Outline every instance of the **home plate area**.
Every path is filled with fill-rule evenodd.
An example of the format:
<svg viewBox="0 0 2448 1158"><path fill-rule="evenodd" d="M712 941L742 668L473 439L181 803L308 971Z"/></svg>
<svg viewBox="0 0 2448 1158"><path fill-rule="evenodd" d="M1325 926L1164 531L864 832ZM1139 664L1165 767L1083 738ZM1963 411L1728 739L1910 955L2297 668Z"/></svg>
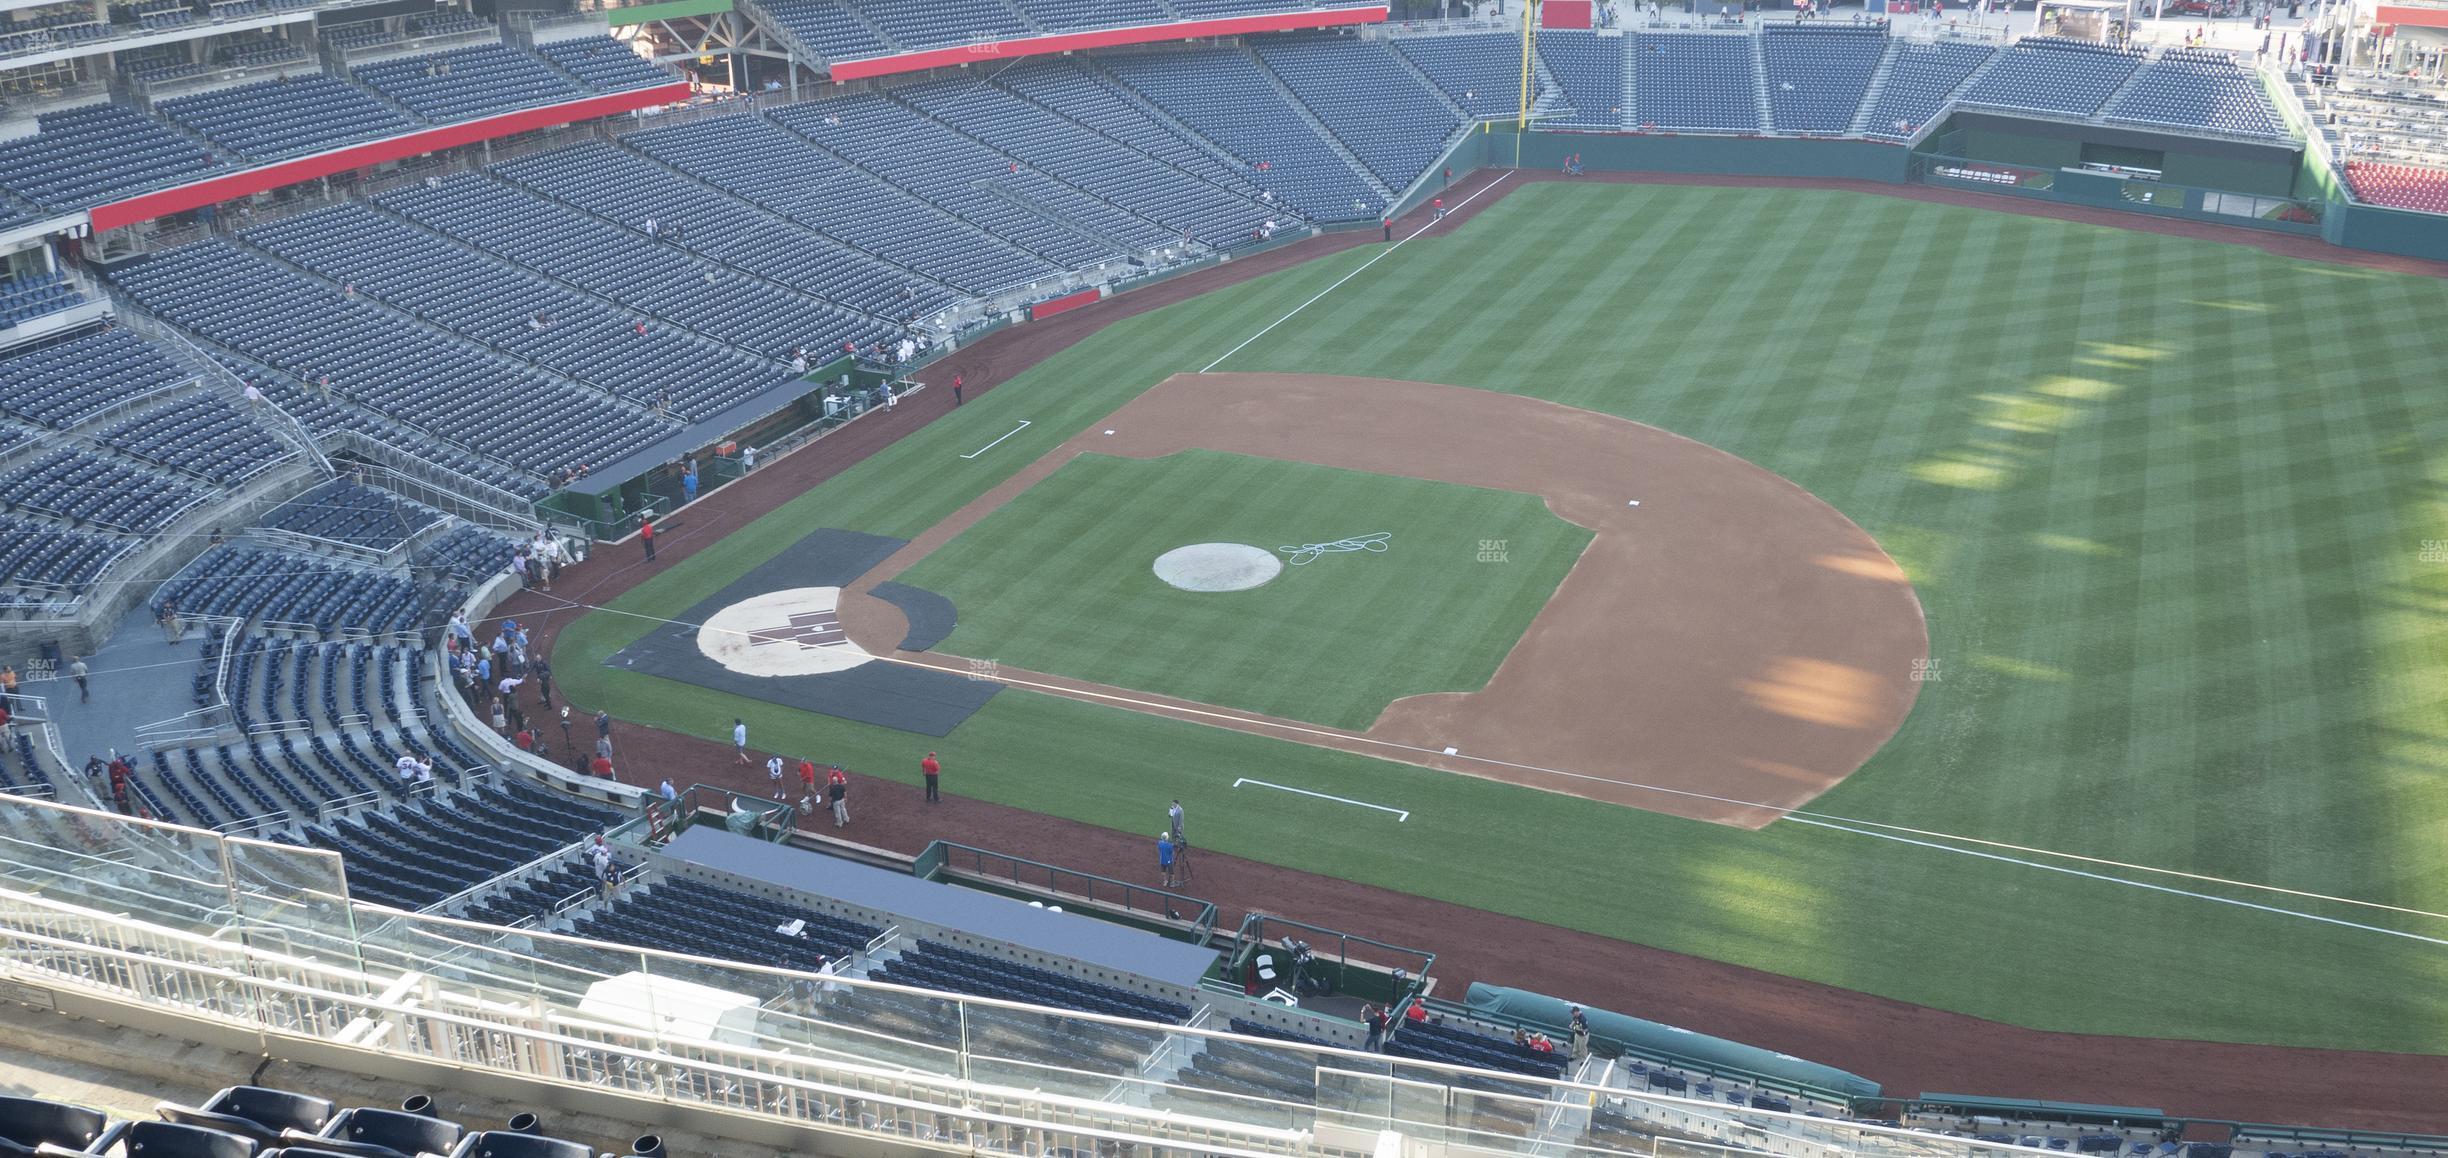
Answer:
<svg viewBox="0 0 2448 1158"><path fill-rule="evenodd" d="M759 677L808 675L845 671L870 662L873 657L849 640L837 617L840 588L836 586L790 588L761 595L726 606L704 621L696 633L699 650L732 672Z"/></svg>
<svg viewBox="0 0 2448 1158"><path fill-rule="evenodd" d="M946 735L1001 689L998 683L901 664L881 662L849 640L837 617L841 588L905 545L898 539L830 529L817 531L606 660L607 665L778 704L933 736ZM954 623L953 606L939 595L902 584L885 583L873 592L901 609L911 625L902 647L922 651L948 635Z"/></svg>

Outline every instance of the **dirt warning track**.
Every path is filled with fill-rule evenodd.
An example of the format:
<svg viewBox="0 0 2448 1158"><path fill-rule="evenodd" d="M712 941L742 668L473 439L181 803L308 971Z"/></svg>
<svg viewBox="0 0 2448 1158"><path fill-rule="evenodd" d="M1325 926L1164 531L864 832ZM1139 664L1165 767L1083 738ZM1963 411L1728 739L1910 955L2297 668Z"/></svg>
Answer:
<svg viewBox="0 0 2448 1158"><path fill-rule="evenodd" d="M845 589L841 621L859 646L909 662L966 671L968 660L938 652L894 652L906 628L898 611L869 593L1084 452L1146 459L1203 449L1539 495L1556 515L1597 535L1484 689L1398 699L1365 733L1339 730L1042 673L1001 669L1005 681L1045 692L1715 822L1760 827L1850 775L1896 731L1913 703L1929 641L1919 603L1899 566L1843 514L1773 473L1710 446L1627 420L1519 396L1418 382L1310 375L1178 374L1144 393L937 524Z"/></svg>

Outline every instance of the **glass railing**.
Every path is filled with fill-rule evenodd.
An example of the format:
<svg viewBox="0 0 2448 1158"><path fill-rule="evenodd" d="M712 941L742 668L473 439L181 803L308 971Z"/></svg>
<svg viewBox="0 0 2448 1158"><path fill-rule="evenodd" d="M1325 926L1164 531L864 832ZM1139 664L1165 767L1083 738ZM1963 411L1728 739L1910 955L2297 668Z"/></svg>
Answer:
<svg viewBox="0 0 2448 1158"><path fill-rule="evenodd" d="M474 1071L782 1118L808 1128L1019 1152L1139 1145L1191 1148L1221 1156L1373 1154L1383 1131L1487 1155L1759 1151L1788 1155L1859 1153L1963 1158L2015 1148L1648 1093L1611 1085L1480 1070L1220 1031L1198 1017L1189 1025L1158 1024L863 980L891 943L849 954L846 975L822 975L614 945L541 930L503 928L346 902L339 861L327 853L175 830L201 867L186 877L157 868L38 880L0 872L0 975L20 984L71 989L174 1016ZM166 827L32 800L8 823L80 824L108 843L163 839Z"/></svg>

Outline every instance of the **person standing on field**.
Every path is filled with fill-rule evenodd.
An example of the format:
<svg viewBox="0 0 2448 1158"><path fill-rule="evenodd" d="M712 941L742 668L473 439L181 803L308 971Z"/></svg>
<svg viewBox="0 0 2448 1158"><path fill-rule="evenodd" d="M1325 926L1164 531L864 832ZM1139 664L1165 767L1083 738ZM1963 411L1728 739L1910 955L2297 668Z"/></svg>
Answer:
<svg viewBox="0 0 2448 1158"><path fill-rule="evenodd" d="M837 766L831 770L828 780L827 793L836 827L845 827L848 821L848 813L846 803L847 779L845 770Z"/></svg>
<svg viewBox="0 0 2448 1158"><path fill-rule="evenodd" d="M939 786L940 765L936 753L931 751L924 758L921 763L925 792L925 800L930 803L940 803Z"/></svg>

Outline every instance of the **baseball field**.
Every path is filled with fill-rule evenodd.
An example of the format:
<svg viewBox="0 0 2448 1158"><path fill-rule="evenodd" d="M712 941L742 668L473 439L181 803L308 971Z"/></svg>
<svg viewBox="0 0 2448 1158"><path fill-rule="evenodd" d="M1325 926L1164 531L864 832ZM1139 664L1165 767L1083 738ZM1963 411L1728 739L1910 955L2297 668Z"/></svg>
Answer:
<svg viewBox="0 0 2448 1158"><path fill-rule="evenodd" d="M937 749L962 795L1102 827L1152 835L1168 799L1184 801L1201 849L2039 1030L2448 1054L2448 282L2274 255L2256 248L1850 192L1538 182L1391 251L1372 242L1111 324L561 627L553 659L570 700L624 721L727 741L732 718L749 723L756 746L914 783L917 755ZM960 624L940 643L948 656L1343 729L1361 729L1404 698L1500 685L1505 654L1542 608L1581 581L1588 525L1505 488L1467 488L1424 470L1361 470L1211 450L1047 459L1179 374L1336 375L1517 395L1642 425L1725 453L1790 482L1867 534L1907 581L1926 623L1926 656L1910 667L1867 672L1910 713L1858 768L1814 780L1804 809L1763 824L1719 822L1015 683L939 738L800 711L630 670L604 660L822 528L920 544L898 578L951 600ZM1157 549L1218 538L1277 548L1391 531L1390 550L1327 556L1252 592L1187 594L1148 579ZM1715 680L1705 641L1629 655L1660 688ZM1829 612L1776 586L1703 623L1795 623ZM1657 757L1637 731L1610 742L1618 782L1702 766ZM1661 580L1724 591L1705 551L1637 555ZM1708 527L1726 551L1773 551L1789 536L1771 521L1716 519ZM1689 739L1658 721L1655 752L1679 752ZM1638 524L1609 525L1637 554Z"/></svg>

